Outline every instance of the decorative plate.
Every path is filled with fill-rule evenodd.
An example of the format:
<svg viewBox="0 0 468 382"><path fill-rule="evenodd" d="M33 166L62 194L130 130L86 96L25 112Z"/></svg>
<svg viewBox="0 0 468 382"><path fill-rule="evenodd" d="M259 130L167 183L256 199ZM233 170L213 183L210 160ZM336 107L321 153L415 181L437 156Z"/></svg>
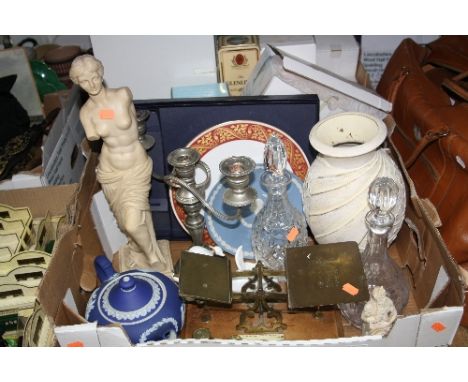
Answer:
<svg viewBox="0 0 468 382"><path fill-rule="evenodd" d="M254 259L251 242L251 229L256 216L266 202L268 194L266 189L260 184L260 178L265 169L263 165L257 165L252 177L251 185L257 192L257 198L255 203L248 208L242 208L241 220L233 222L222 221L214 217L210 214L205 214L206 224L208 232L213 241L227 253L234 254L241 244L243 248L244 259ZM222 180L215 185L207 199L208 203L218 210L226 214L231 215L235 214L235 208L228 206L223 203L223 197L224 191L228 188ZM294 207L302 212L302 187L303 181L293 174L291 183L288 187L288 196L289 200Z"/></svg>
<svg viewBox="0 0 468 382"><path fill-rule="evenodd" d="M194 138L187 146L193 148L199 152L202 160L208 165L211 171L211 181L205 192L205 197L215 200L218 192L224 187L221 182L222 176L219 170L219 162L231 156L248 156L256 162L258 167L255 171L255 179L260 178L256 171L263 171L263 156L264 146L269 136L274 133L283 140L287 154L288 160L288 168L295 176L288 190L288 195L294 190L299 188L300 196L302 191L302 183L307 173L309 165L306 155L292 137L276 127L260 122L245 120L238 120L223 123L209 128ZM186 215L181 206L177 203L173 189L170 193L170 202L175 215L180 225L187 231L183 223ZM206 228L203 239L205 243L218 245L225 251L233 254L232 250L215 241ZM205 175L197 170L195 178L197 183L203 181ZM243 240L244 250L250 247L250 234ZM246 233L239 233L236 228L230 228L231 236L244 235ZM257 180L257 186L254 186L259 195L265 192ZM293 203L297 196L291 195L291 201L296 207L302 211L302 200L299 208ZM208 216L206 220L210 219L217 222L210 225L215 226L222 223ZM213 190L217 186L217 191L212 195ZM208 215L202 210L203 215ZM237 227L246 227L240 225Z"/></svg>

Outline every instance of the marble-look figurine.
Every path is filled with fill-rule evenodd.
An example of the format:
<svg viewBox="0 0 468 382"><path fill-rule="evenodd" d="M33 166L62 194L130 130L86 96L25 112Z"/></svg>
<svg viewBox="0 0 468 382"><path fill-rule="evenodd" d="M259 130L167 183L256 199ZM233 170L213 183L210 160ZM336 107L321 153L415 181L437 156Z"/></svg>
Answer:
<svg viewBox="0 0 468 382"><path fill-rule="evenodd" d="M96 172L99 181L120 229L128 237L128 243L120 251L120 270L137 269L150 269L171 275L173 267L169 251L162 251L156 239L148 198L150 189L153 163L138 139L136 112L131 91L126 87L112 89L104 87L103 80L104 69L101 62L91 55L81 55L74 60L69 73L72 81L88 93L89 98L80 110L80 118L88 140L92 141L102 139L103 143Z"/></svg>
<svg viewBox="0 0 468 382"><path fill-rule="evenodd" d="M368 335L380 335L385 336L390 330L397 317L397 311L392 300L387 295L384 287L380 286L375 286L370 293L370 299L364 306L361 316L363 323L363 334Z"/></svg>

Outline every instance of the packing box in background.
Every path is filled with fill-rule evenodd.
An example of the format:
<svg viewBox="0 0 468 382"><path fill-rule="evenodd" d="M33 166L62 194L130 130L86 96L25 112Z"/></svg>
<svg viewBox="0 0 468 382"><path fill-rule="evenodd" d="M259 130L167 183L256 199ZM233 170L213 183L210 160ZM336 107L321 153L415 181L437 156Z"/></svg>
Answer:
<svg viewBox="0 0 468 382"><path fill-rule="evenodd" d="M171 98L171 88L175 86L183 86L198 85L217 82L216 63L214 37L210 35L178 35L126 36L92 35L91 38L94 54L104 64L106 85L110 88L126 86L131 89L134 99L139 100L162 98Z"/></svg>
<svg viewBox="0 0 468 382"><path fill-rule="evenodd" d="M391 110L392 104L372 90L367 87L366 76L360 64L356 73L359 83L349 80L318 65L303 60L277 48L266 47L263 51L258 64L252 73L244 89L244 94L249 96L268 95L317 94L320 100L320 119L324 118L329 115L345 111L362 112L370 114L380 119L384 118Z"/></svg>
<svg viewBox="0 0 468 382"><path fill-rule="evenodd" d="M361 39L361 60L371 80L370 86L375 89L377 86L389 60L395 50L404 38L410 37L419 44L427 44L440 36L434 35L413 35L387 36L363 35Z"/></svg>
<svg viewBox="0 0 468 382"><path fill-rule="evenodd" d="M57 244L63 233L73 226L74 211L67 209L75 204L73 201L79 185L75 184L24 189L6 190L0 190L0 203L15 208L29 207L34 222L49 216L55 217L66 216L60 222L59 227L54 227L54 232L45 232L53 227L33 224L32 233L39 242L53 240L52 258L56 255ZM8 317L23 317L25 322L32 313L35 302L37 290L35 279L43 276L38 273L48 273L44 266L35 267L35 261L41 258L41 252L37 252L35 257L24 257L16 262L17 266L12 272L18 281L12 284L10 279L7 285L3 285L2 294L0 298L1 305L0 314L0 319ZM18 319L18 327L14 329L18 333L13 337L20 336L28 337L28 344L38 343L41 333L49 324L44 322L44 317L42 323L31 332L25 329L23 320ZM19 276L25 277L29 271L31 279L20 281ZM22 256L28 252L17 255ZM37 264L44 264L42 261ZM34 255L34 251L29 254ZM31 282L26 285L26 281Z"/></svg>
<svg viewBox="0 0 468 382"><path fill-rule="evenodd" d="M417 197L412 182L407 177L408 197L407 217L411 223L404 225L390 251L392 257L397 258L400 265L406 266L411 291L410 300L401 317L396 322L388 336L361 336L359 331L351 327L344 321L336 310L323 310L323 318L312 321L313 328L304 333L304 337L285 341L234 340L230 337L220 337L209 340L190 339L190 332L184 332L181 339L147 343L146 346L171 345L248 345L279 346L284 345L331 346L434 346L450 344L458 327L463 311L463 286L455 264L441 238L431 221L422 201ZM79 342L85 346L130 346L123 332L117 327L99 327L94 323L87 323L83 317L90 291L98 284L93 267L93 259L103 252L91 219L90 207L92 195L100 188L94 176L97 157L93 154L89 159L81 181L80 191L76 200L77 223L73 230L68 232L59 243L57 251L42 282L38 297L44 311L54 322L62 345ZM197 306L189 305L186 322L195 319L190 314L197 314ZM219 313L216 307L209 307L213 318ZM180 253L173 251L173 255L176 259ZM220 327L232 324L221 322ZM289 315L288 319L295 320L294 315ZM177 246L179 252L185 247ZM174 242L171 249L177 249ZM329 328L323 333L322 327ZM185 248L191 246L187 241ZM399 155L394 152L400 163Z"/></svg>
<svg viewBox="0 0 468 382"><path fill-rule="evenodd" d="M46 137L44 135L42 147L42 167L40 173L32 172L27 172L16 174L9 180L0 183L0 189L13 189L45 186L78 183L86 160L81 151L81 142L85 138L85 134L79 118L79 112L82 104L81 93L78 87L75 85L69 93L58 93L58 100L62 107Z"/></svg>
<svg viewBox="0 0 468 382"><path fill-rule="evenodd" d="M259 38L260 42L261 54L268 45L278 48L287 53L311 63L316 63L317 57L316 44L314 36L310 35L288 35L284 36L272 35L261 35Z"/></svg>
<svg viewBox="0 0 468 382"><path fill-rule="evenodd" d="M351 81L356 81L356 72L359 59L359 46L354 37L350 35L334 36L327 36L315 35L316 49L316 64Z"/></svg>
<svg viewBox="0 0 468 382"><path fill-rule="evenodd" d="M257 36L245 35L247 36L217 36L216 44L217 46L217 55L218 77L219 82L227 82L229 89L230 96L240 96L250 74L258 61L260 54L259 42Z"/></svg>
<svg viewBox="0 0 468 382"><path fill-rule="evenodd" d="M65 215L73 211L67 209L74 205L73 198L78 189L79 183L72 183L74 184L51 186L36 188L30 188L10 190L0 190L0 204L5 204L16 208L21 207L29 207L33 218L45 217L48 211L52 215ZM73 213L70 217L73 221Z"/></svg>

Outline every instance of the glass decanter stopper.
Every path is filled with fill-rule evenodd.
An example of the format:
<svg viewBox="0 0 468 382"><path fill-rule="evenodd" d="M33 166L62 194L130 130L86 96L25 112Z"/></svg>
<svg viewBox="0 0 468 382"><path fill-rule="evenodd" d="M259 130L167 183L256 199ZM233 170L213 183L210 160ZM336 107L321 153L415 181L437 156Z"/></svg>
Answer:
<svg viewBox="0 0 468 382"><path fill-rule="evenodd" d="M288 198L287 189L293 176L286 169L287 157L285 147L281 140L277 136L273 135L268 138L264 151L264 160L265 170L260 179L262 184L266 189L268 193L267 201L255 218L252 229L252 245L256 261L261 261L267 268L278 270L284 269L285 250L289 247L296 247L306 245L308 241L307 227L304 215L292 206Z"/></svg>
<svg viewBox="0 0 468 382"><path fill-rule="evenodd" d="M387 296L392 300L398 314L400 314L408 302L409 292L407 281L403 272L388 254L387 243L388 234L393 225L395 220L394 215L390 212L396 204L398 197L398 187L392 178L385 177L375 179L370 187L368 199L371 209L366 216L366 224L369 230L368 235L368 241L365 249L361 256L365 275L366 275L369 291L372 294L373 289L378 286L383 287ZM353 325L359 328L363 325L361 316L365 302L358 303L340 304L339 307L343 316Z"/></svg>

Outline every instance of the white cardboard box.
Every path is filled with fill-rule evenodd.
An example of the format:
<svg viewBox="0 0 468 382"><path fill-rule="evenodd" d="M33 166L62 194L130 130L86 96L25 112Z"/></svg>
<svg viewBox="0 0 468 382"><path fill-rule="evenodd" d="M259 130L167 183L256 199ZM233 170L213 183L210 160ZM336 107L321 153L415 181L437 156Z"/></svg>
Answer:
<svg viewBox="0 0 468 382"><path fill-rule="evenodd" d="M127 238L120 230L113 214L102 190L94 194L90 208L93 221L100 241L104 251L109 260L112 261L114 253L118 251L119 248L127 242Z"/></svg>
<svg viewBox="0 0 468 382"><path fill-rule="evenodd" d="M350 81L356 81L356 73L359 57L359 45L353 36L349 35L322 35L316 35L315 37L317 53L316 64Z"/></svg>
<svg viewBox="0 0 468 382"><path fill-rule="evenodd" d="M262 54L244 89L244 95L279 95L302 94L318 94L320 101L320 119L335 113L350 111L355 111L367 113L382 119L391 111L392 104L380 96L376 92L357 83L346 79L319 66L305 61L284 52L280 49L274 49L266 48Z"/></svg>
<svg viewBox="0 0 468 382"><path fill-rule="evenodd" d="M433 35L414 35L410 36L400 35L387 36L363 35L361 41L361 60L367 73L369 74L372 88L376 88L379 81L392 54L404 38L410 37L419 44L425 44L434 40L439 36Z"/></svg>
<svg viewBox="0 0 468 382"><path fill-rule="evenodd" d="M260 35L260 46L262 51L269 45L278 48L287 53L310 63L316 63L317 56L316 43L313 35Z"/></svg>
<svg viewBox="0 0 468 382"><path fill-rule="evenodd" d="M103 36L92 35L91 40L95 56L102 61L105 69L104 78L110 88L127 86L131 89L135 100L140 100L171 97L171 87L180 86L198 85L217 82L217 77L214 40L213 35L182 36Z"/></svg>
<svg viewBox="0 0 468 382"><path fill-rule="evenodd" d="M445 346L451 343L460 322L463 311L463 285L455 263L444 246L440 235L431 222L424 206L417 196L411 181L409 181L410 194L407 215L418 228L425 242L425 263L420 259L417 244L412 238L410 228L405 225L392 247L399 253L400 259L406 258L406 263L412 271L414 285L411 291L412 306L406 315L398 317L388 336L356 336L339 335L335 338L286 341L272 341L217 339L210 340L178 339L147 343L140 346L315 346ZM67 233L59 243L56 254L50 264L40 289L38 299L48 316L53 317L59 342L64 346L78 341L96 346L130 346L125 333L117 327L112 329L111 333L102 334L102 327L90 325L82 317L88 299L81 293L80 272L81 280L85 276L96 277L84 264L90 264L94 255L99 254L102 250L90 220L89 212L85 210L77 211L79 217L79 225ZM96 186L93 170L98 158L90 157L81 182L81 190L77 198L79 205L85 207L89 206L88 199ZM66 276L73 273L74 277Z"/></svg>

